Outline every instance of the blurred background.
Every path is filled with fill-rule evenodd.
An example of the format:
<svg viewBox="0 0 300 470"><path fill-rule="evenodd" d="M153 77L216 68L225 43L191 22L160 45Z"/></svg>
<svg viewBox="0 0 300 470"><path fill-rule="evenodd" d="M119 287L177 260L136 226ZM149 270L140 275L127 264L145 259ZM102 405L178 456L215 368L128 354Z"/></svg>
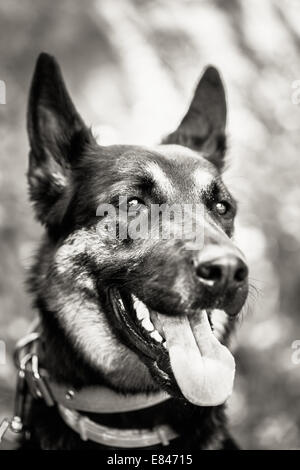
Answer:
<svg viewBox="0 0 300 470"><path fill-rule="evenodd" d="M240 445L247 449L300 449L300 356L294 348L300 338L300 162L300 0L225 0L92 0L83 2L78 0L53 0L49 2L34 0L0 0L0 79L6 83L6 104L0 104L0 340L5 341L7 352L6 363L0 365L0 419L11 410L15 373L10 356L15 342L25 332L34 315L23 283L42 230L35 221L27 198L26 173L28 146L25 123L27 95L34 64L39 52L45 51L55 55L59 61L72 96L87 124L92 124L100 143L154 143L175 127L184 112L203 67L209 63L216 65L222 73L227 90L229 109L228 135L230 168L226 173L226 182L239 201L237 240L246 253L250 266L252 288L244 315L234 340L238 368L234 395L229 404L231 428Z"/></svg>

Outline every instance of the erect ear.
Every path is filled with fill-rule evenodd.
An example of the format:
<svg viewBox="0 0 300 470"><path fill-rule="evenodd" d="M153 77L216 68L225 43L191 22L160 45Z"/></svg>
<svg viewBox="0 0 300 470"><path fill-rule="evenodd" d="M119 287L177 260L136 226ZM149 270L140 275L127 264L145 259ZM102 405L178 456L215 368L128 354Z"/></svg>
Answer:
<svg viewBox="0 0 300 470"><path fill-rule="evenodd" d="M188 110L176 131L172 133L165 139L163 143L168 144L172 143L186 146L194 150L203 152L204 156L215 164L220 169L222 168L226 146L225 128L226 124L226 102L225 93L222 81L216 68L209 66L205 70L199 82Z"/></svg>
<svg viewBox="0 0 300 470"><path fill-rule="evenodd" d="M37 218L48 227L58 224L62 218L68 201L70 178L72 164L78 159L85 149L93 140L90 130L86 127L76 110L67 91L58 65L54 58L42 52L37 61L30 92L28 111L28 130L30 146L28 177L30 196L35 206Z"/></svg>

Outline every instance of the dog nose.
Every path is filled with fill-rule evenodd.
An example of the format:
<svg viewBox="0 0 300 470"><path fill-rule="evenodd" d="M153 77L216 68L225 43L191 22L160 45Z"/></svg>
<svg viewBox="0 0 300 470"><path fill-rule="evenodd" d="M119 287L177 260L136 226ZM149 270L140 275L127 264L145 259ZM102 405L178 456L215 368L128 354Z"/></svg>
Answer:
<svg viewBox="0 0 300 470"><path fill-rule="evenodd" d="M229 288L237 288L244 283L248 275L248 267L240 257L230 254L231 255L226 255L198 264L196 268L196 274L203 284L213 287L218 288L225 286Z"/></svg>

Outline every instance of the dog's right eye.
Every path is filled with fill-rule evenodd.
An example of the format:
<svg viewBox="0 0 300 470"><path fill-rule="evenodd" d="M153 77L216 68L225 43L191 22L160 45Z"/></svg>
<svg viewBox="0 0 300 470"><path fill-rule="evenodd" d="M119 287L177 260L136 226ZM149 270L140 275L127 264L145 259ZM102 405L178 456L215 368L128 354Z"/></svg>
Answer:
<svg viewBox="0 0 300 470"><path fill-rule="evenodd" d="M143 209L144 207L145 209L145 204L141 199L137 198L130 198L127 203L128 211L135 211L135 212Z"/></svg>

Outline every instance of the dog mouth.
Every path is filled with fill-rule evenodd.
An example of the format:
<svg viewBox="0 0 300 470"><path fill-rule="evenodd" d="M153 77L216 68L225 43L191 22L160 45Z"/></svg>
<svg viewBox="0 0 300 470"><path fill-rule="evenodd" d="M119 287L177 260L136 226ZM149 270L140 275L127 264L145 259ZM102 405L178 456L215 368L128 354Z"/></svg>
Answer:
<svg viewBox="0 0 300 470"><path fill-rule="evenodd" d="M192 403L199 406L216 406L225 402L232 393L235 371L235 361L229 350L219 342L212 329L209 319L209 312L200 309L195 312L179 315L164 314L150 309L137 297L133 294L116 288L110 288L110 300L115 316L117 326L121 334L137 352L142 353L153 365L166 384L171 383L175 380L183 396Z"/></svg>

